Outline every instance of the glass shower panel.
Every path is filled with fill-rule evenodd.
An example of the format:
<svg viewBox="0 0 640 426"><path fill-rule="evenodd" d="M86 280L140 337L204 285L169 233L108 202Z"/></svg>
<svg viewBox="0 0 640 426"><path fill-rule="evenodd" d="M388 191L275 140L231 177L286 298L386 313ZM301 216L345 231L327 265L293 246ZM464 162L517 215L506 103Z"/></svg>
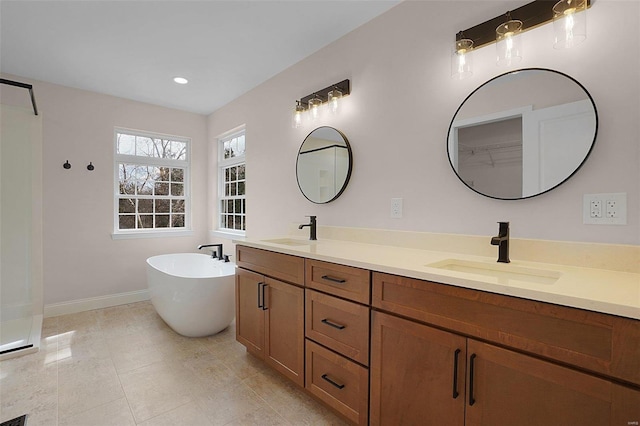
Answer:
<svg viewBox="0 0 640 426"><path fill-rule="evenodd" d="M39 209L38 193L42 189L37 177L41 175L40 161L41 149L41 119L26 109L2 105L0 120L1 133L0 138L0 356L24 348L33 348L39 346L40 326L42 319L42 285L40 268L41 258L41 222L36 214Z"/></svg>

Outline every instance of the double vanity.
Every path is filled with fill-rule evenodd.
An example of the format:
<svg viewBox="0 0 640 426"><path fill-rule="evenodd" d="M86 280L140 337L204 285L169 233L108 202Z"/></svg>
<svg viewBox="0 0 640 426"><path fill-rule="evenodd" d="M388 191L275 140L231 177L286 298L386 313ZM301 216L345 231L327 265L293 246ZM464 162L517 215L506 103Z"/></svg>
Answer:
<svg viewBox="0 0 640 426"><path fill-rule="evenodd" d="M640 278L638 273L519 261L503 263L481 256L324 239L313 241L295 238L236 242L236 306L237 338L248 350L354 424L513 425L583 424L588 425L633 425L640 421Z"/></svg>
<svg viewBox="0 0 640 426"><path fill-rule="evenodd" d="M595 425L640 425L640 251L630 248L595 248L555 242L519 242L519 255L527 251L529 260L550 259L549 263L510 260L508 223L502 221L498 235L478 245L475 237L432 235L423 240L415 232L398 237L408 244L386 243L391 230L348 239L343 234L364 231L338 230L334 237L316 239L316 216L297 228L310 227L310 240L288 237L236 243L236 305L237 339L250 352L356 425ZM596 141L598 117L594 100L581 84L563 72L533 68L509 72L492 79L471 92L453 116L447 138L447 153L454 173L474 192L497 200L520 200L549 192L573 176L588 158ZM340 197L349 181L353 160L349 142L343 133L330 127L318 127L305 138L297 155L296 176L301 193L311 202L322 205ZM486 257L488 243L498 247L498 259ZM581 262L558 263L558 258L575 259L579 252L587 253ZM621 266L617 252L625 252Z"/></svg>

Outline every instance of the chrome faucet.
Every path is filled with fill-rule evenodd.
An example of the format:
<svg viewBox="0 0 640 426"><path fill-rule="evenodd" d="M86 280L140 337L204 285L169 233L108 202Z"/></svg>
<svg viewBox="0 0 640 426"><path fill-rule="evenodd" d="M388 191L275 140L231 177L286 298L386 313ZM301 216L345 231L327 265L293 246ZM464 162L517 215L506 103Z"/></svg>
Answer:
<svg viewBox="0 0 640 426"><path fill-rule="evenodd" d="M310 223L306 224L303 224L299 225L299 229L303 229L305 227L310 227L310 240L317 240L316 233L316 216L308 216L310 219Z"/></svg>
<svg viewBox="0 0 640 426"><path fill-rule="evenodd" d="M499 222L499 232L498 236L492 237L491 242L492 245L497 245L499 248L499 253L497 262L508 263L510 262L509 255L509 222Z"/></svg>
<svg viewBox="0 0 640 426"><path fill-rule="evenodd" d="M199 251L203 248L208 247L216 247L217 249L217 257L216 255L216 251L212 251L212 256L213 258L217 258L219 260L225 260L225 262L228 262L228 256L224 256L223 253L223 244L208 244L206 245L200 245L197 247Z"/></svg>

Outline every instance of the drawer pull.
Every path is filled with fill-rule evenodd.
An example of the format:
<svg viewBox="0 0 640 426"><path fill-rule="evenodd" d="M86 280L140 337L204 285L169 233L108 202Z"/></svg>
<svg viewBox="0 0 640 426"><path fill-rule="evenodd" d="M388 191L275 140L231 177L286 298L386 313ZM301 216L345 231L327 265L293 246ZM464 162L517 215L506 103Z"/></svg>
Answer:
<svg viewBox="0 0 640 426"><path fill-rule="evenodd" d="M324 281L325 280L337 283L345 283L346 281L345 279L339 278L335 278L328 275L324 275L321 277Z"/></svg>
<svg viewBox="0 0 640 426"><path fill-rule="evenodd" d="M321 322L327 325L340 330L341 330L347 327L346 326L332 322L329 320L325 318L326 319L322 319Z"/></svg>
<svg viewBox="0 0 640 426"><path fill-rule="evenodd" d="M323 379L328 382L332 385L339 389L343 389L345 386L344 384L340 384L336 382L329 378L327 374L324 374L320 377Z"/></svg>
<svg viewBox="0 0 640 426"><path fill-rule="evenodd" d="M469 365L469 370L470 370L469 374L470 378L469 385L470 389L469 390L469 406L473 406L475 404L474 389L474 379L475 361L476 355L475 353L470 356Z"/></svg>
<svg viewBox="0 0 640 426"><path fill-rule="evenodd" d="M456 349L454 353L454 357L453 378L453 399L455 399L459 396L459 392L457 391L458 371L458 361L459 355L461 351L460 349Z"/></svg>
<svg viewBox="0 0 640 426"><path fill-rule="evenodd" d="M264 285L264 283L262 282L258 282L257 286L258 286L257 296L258 298L258 308L263 309L263 298L260 296L263 295L262 290L262 285Z"/></svg>

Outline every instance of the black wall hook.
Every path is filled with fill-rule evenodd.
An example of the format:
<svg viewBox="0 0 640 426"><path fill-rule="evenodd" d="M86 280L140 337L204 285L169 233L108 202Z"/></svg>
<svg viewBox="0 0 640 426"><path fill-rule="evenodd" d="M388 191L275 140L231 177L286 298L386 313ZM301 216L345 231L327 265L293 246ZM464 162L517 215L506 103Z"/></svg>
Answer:
<svg viewBox="0 0 640 426"><path fill-rule="evenodd" d="M91 161L87 167L87 170L92 171L96 168L93 165Z"/></svg>
<svg viewBox="0 0 640 426"><path fill-rule="evenodd" d="M65 169L69 169L71 168L71 164L68 161L68 160L63 164L63 168Z"/></svg>

